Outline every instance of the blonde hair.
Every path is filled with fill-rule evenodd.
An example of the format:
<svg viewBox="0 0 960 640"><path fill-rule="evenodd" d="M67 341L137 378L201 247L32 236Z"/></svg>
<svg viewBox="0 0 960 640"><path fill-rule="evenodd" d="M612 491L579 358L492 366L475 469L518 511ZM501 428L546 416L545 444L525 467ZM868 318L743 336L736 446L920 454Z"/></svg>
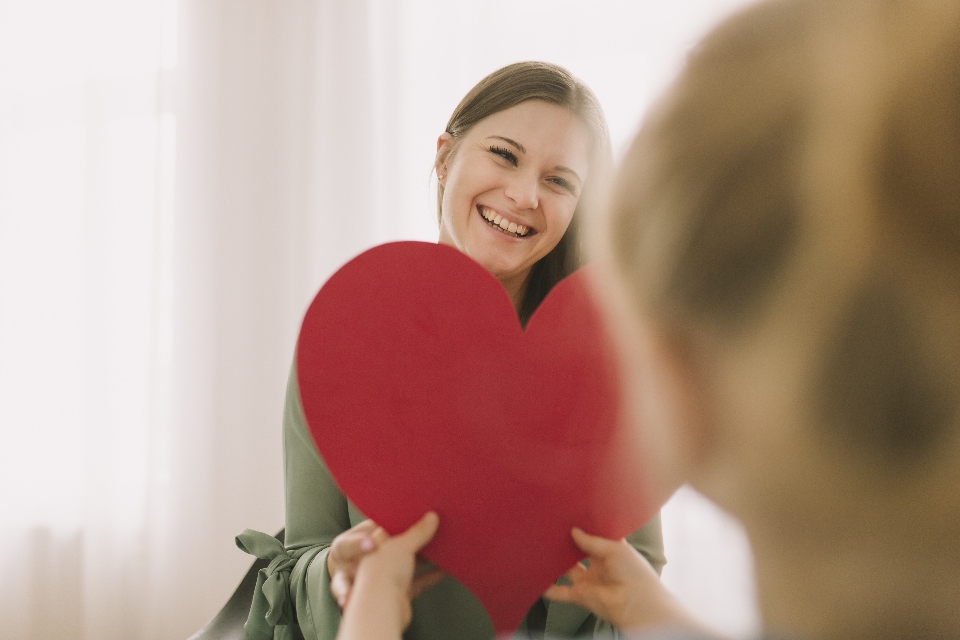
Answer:
<svg viewBox="0 0 960 640"><path fill-rule="evenodd" d="M474 125L485 118L529 100L541 100L567 109L579 116L592 136L593 154L589 176L583 189L570 225L558 244L551 252L535 264L528 279L519 312L520 320L525 323L556 283L582 265L582 252L579 223L601 177L607 173L612 161L611 143L604 114L597 98L587 86L563 67L545 62L530 61L511 64L486 76L462 99L451 116L445 129L456 141L466 134ZM438 221L442 218L443 185L438 182L437 197L437 209Z"/></svg>
<svg viewBox="0 0 960 640"><path fill-rule="evenodd" d="M960 294L960 12L957 2L880 3L855 0L789 0L764 3L744 11L716 29L691 55L682 74L640 132L626 158L613 191L608 241L632 307L700 349L732 348L776 323L777 339L785 343L815 325L821 349L809 372L809 400L816 421L851 450L898 469L924 457L957 431Z"/></svg>

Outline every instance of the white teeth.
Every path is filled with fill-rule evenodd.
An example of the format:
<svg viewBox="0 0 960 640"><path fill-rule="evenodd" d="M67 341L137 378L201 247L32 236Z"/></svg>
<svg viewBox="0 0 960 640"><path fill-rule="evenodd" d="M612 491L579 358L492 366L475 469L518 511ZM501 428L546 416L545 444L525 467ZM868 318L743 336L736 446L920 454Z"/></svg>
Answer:
<svg viewBox="0 0 960 640"><path fill-rule="evenodd" d="M493 213L484 207L479 207L482 216L488 223L501 229L506 232L519 237L525 237L528 233L530 229L529 227L512 222L503 217L499 214Z"/></svg>

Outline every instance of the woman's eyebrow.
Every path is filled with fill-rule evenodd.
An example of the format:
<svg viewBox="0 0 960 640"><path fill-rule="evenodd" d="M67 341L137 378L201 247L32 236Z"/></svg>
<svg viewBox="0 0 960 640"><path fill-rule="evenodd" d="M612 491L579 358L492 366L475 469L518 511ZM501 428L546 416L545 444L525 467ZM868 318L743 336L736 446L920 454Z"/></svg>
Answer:
<svg viewBox="0 0 960 640"><path fill-rule="evenodd" d="M525 147L520 143L509 138L497 135L493 136L488 136L487 140L488 139L492 138L501 140L509 144L514 147L522 153L526 153Z"/></svg>
<svg viewBox="0 0 960 640"><path fill-rule="evenodd" d="M554 170L559 172L566 173L570 174L575 177L580 184L583 184L583 181L579 175L572 169L563 165L559 165L555 167L554 166Z"/></svg>

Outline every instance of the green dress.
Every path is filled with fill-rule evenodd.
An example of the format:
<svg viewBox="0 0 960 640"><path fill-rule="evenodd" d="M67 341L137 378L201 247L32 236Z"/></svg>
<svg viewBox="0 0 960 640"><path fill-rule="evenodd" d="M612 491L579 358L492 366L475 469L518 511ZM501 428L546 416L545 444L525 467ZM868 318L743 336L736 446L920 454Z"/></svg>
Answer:
<svg viewBox="0 0 960 640"><path fill-rule="evenodd" d="M257 556L271 559L270 566L261 572L247 625L247 635L255 640L295 638L288 624L295 618L306 640L334 640L340 621L340 610L330 591L330 578L325 564L329 547L337 535L366 519L340 492L317 451L304 417L294 368L288 384L283 423L284 463L286 494L286 521L285 548L264 534L248 531L237 538L238 547ZM413 619L403 637L408 640L491 640L495 635L491 621L479 601L455 579L448 577L413 600ZM580 607L540 600L527 616L516 633L515 638L542 637L608 637L617 632L606 621L600 620ZM659 571L665 563L660 522L658 516L626 539Z"/></svg>

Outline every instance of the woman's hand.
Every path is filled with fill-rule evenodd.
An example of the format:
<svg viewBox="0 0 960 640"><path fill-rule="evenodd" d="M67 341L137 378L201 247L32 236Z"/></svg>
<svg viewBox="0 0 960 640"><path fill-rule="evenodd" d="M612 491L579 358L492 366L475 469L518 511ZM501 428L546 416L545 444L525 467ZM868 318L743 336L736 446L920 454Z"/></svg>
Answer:
<svg viewBox="0 0 960 640"><path fill-rule="evenodd" d="M373 532L377 551L365 553L360 559L351 595L344 609L344 615L337 638L343 640L374 638L399 638L411 619L411 599L444 577L444 573L435 567L416 575L417 552L433 538L439 523L438 516L431 511L404 533L390 538L381 528Z"/></svg>
<svg viewBox="0 0 960 640"><path fill-rule="evenodd" d="M589 566L579 563L565 574L572 584L568 586L552 585L543 595L548 599L582 606L621 629L632 630L643 628L666 627L688 629L715 634L692 616L678 600L663 587L657 574L647 561L623 539L616 541L589 535L575 527L572 531L573 540L581 550L588 554Z"/></svg>
<svg viewBox="0 0 960 640"><path fill-rule="evenodd" d="M365 520L334 538L327 556L327 568L331 578L330 591L342 610L349 600L356 577L360 561L369 554L377 550L380 544L390 537L384 529L371 520ZM418 574L413 582L412 598L441 579L445 574L435 569ZM425 565L418 558L416 566L420 567Z"/></svg>
<svg viewBox="0 0 960 640"><path fill-rule="evenodd" d="M365 520L335 537L332 543L326 559L327 567L331 579L330 584L331 593L342 609L348 600L361 558L377 549L377 539L387 535L376 523L370 520Z"/></svg>

